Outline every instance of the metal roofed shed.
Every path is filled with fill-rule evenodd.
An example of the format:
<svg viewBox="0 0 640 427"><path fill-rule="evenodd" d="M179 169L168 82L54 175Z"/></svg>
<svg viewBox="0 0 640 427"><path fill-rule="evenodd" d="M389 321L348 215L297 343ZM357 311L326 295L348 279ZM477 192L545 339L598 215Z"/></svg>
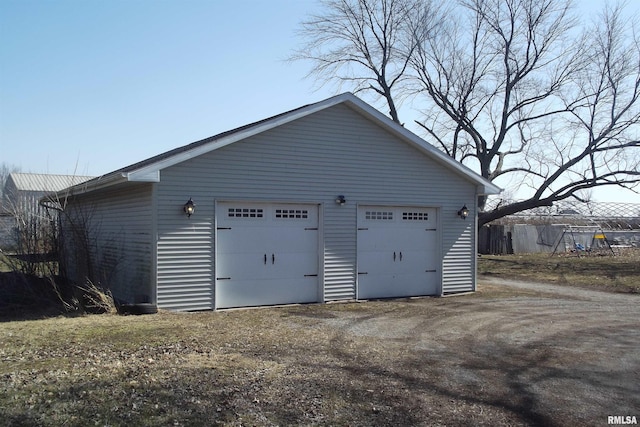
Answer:
<svg viewBox="0 0 640 427"><path fill-rule="evenodd" d="M16 228L20 223L24 224L34 221L48 221L52 219L40 204L40 200L48 194L60 192L66 188L80 184L94 178L89 176L42 174L29 173L10 173L4 184L1 203L0 228L0 246L5 248L14 244Z"/></svg>
<svg viewBox="0 0 640 427"><path fill-rule="evenodd" d="M11 173L8 178L4 187L10 191L13 189L17 191L46 193L57 192L69 187L85 182L95 177L92 176L67 175L49 174L24 173Z"/></svg>

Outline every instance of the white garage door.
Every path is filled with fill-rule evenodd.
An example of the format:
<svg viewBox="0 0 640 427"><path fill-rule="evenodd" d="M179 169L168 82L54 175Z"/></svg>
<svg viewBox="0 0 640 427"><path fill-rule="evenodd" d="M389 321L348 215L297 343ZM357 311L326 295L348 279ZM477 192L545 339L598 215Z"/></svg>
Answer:
<svg viewBox="0 0 640 427"><path fill-rule="evenodd" d="M432 295L439 294L439 266L436 208L361 206L358 209L358 286L357 297L361 299Z"/></svg>
<svg viewBox="0 0 640 427"><path fill-rule="evenodd" d="M254 203L219 203L217 209L216 272L216 308L223 308L313 302L318 301L318 205L295 205L287 204L277 205Z"/></svg>

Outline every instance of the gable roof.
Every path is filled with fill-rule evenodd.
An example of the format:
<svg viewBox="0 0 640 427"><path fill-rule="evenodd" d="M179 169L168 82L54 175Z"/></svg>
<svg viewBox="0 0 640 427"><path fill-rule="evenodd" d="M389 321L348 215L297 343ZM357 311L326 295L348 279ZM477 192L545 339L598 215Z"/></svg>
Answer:
<svg viewBox="0 0 640 427"><path fill-rule="evenodd" d="M347 92L339 95L258 121L160 154L75 186L70 189L73 194L79 194L92 191L125 182L160 182L160 170L215 150L236 142L340 104L349 107L402 140L416 148L443 166L456 172L475 184L479 187L479 194L499 194L501 189L473 171L445 154L413 133L393 121L351 93Z"/></svg>

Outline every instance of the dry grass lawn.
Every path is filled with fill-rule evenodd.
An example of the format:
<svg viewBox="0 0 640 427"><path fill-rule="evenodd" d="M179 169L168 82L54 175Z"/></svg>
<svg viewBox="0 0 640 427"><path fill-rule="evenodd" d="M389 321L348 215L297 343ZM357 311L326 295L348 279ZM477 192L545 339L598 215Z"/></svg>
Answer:
<svg viewBox="0 0 640 427"><path fill-rule="evenodd" d="M541 289L517 289L493 284L481 286L478 293L466 296L316 305L182 314L166 312L143 316L94 315L0 322L0 424L4 426L74 426L349 425L450 425L518 426L523 425L606 425L607 415L640 415L640 320L637 316L638 295L603 293L565 296ZM549 258L483 257L479 268L486 274L580 284L579 277L602 277L610 288L635 290L640 278L636 261L619 258L588 259Z"/></svg>
<svg viewBox="0 0 640 427"><path fill-rule="evenodd" d="M614 256L605 255L579 256L572 253L552 256L547 254L503 255L483 255L478 261L478 272L482 275L500 278L542 282L563 285L584 287L624 293L640 293L640 249L628 249Z"/></svg>

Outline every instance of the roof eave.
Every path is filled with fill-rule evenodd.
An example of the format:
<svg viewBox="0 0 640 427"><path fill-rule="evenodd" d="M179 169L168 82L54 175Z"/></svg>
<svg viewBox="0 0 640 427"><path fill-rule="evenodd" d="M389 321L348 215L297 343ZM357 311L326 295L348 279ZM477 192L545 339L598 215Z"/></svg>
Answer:
<svg viewBox="0 0 640 427"><path fill-rule="evenodd" d="M488 181L487 180L488 184L480 185L478 187L478 191L477 191L479 196L484 196L495 195L499 194L504 190L500 187L499 187Z"/></svg>

